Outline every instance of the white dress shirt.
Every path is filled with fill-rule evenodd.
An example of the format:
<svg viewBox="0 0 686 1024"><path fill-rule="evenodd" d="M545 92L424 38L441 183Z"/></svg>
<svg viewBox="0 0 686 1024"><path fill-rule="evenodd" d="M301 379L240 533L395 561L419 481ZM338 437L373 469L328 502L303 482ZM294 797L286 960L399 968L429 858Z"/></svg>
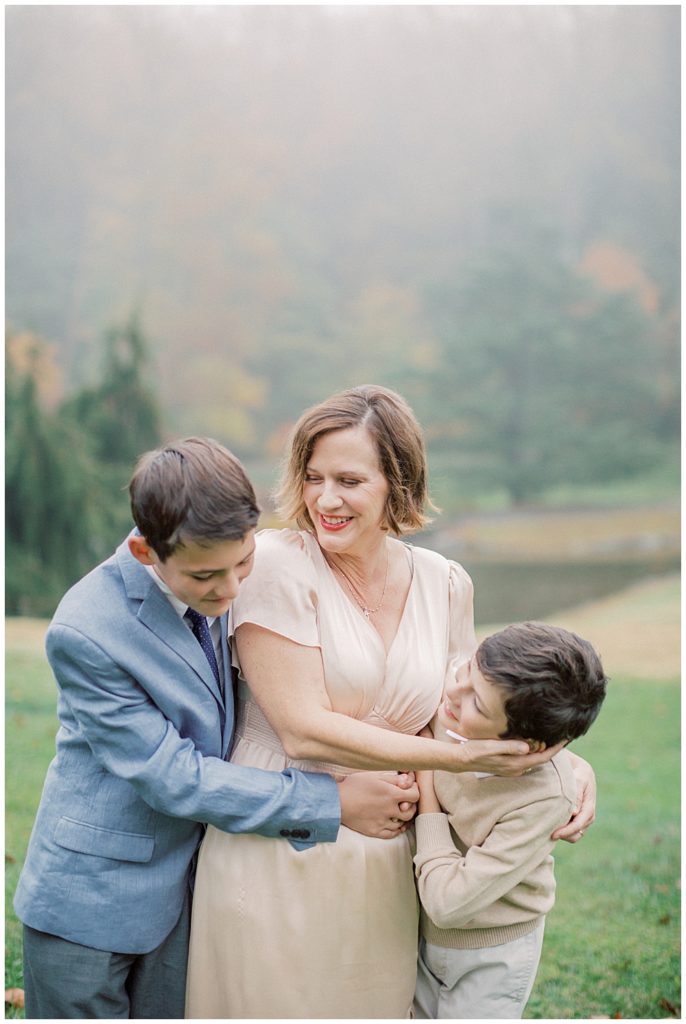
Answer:
<svg viewBox="0 0 686 1024"><path fill-rule="evenodd" d="M170 602L175 611L184 622L188 629L192 631L191 623L184 618L189 605L177 598L168 586L156 572L153 566L145 565L146 569ZM224 681L222 650L221 621L220 617L207 617L207 621L214 647L221 680Z"/></svg>

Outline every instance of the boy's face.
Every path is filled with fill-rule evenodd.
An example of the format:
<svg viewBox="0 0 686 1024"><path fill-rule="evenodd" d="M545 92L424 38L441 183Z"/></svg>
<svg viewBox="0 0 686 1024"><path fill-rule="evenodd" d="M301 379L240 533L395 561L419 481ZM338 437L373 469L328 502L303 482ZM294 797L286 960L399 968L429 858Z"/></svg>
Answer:
<svg viewBox="0 0 686 1024"><path fill-rule="evenodd" d="M188 540L163 562L142 536L130 538L129 546L133 555L144 564L152 565L155 571L179 600L187 604L201 614L210 617L220 616L227 611L238 592L240 583L252 570L255 548L255 531L251 530L242 540L218 541L203 545Z"/></svg>
<svg viewBox="0 0 686 1024"><path fill-rule="evenodd" d="M446 686L443 700L438 711L438 718L443 727L457 733L466 739L490 739L497 738L507 730L507 719L504 708L505 698L503 691L480 672L475 654L468 663L461 665L456 674Z"/></svg>

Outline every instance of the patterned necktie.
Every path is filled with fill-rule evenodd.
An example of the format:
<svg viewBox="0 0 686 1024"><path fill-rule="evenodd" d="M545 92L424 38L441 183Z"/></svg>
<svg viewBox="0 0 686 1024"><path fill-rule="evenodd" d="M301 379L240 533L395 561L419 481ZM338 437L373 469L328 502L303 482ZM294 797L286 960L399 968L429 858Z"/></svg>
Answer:
<svg viewBox="0 0 686 1024"><path fill-rule="evenodd" d="M213 643L206 617L189 607L186 612L185 616L191 624L192 630L202 649L205 654L216 679L218 686L222 689L220 676Z"/></svg>

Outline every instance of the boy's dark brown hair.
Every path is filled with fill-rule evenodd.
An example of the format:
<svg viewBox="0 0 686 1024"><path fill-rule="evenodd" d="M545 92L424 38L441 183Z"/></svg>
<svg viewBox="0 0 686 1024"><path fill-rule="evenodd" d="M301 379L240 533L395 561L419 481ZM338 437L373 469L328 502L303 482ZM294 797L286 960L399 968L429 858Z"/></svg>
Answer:
<svg viewBox="0 0 686 1024"><path fill-rule="evenodd" d="M519 738L543 741L548 746L583 735L595 720L604 699L608 682L599 657L589 642L563 628L536 622L526 622L509 626L483 640L476 653L477 663L482 675L506 692L504 708L509 728L500 738Z"/></svg>
<svg viewBox="0 0 686 1024"><path fill-rule="evenodd" d="M240 462L230 451L212 438L189 437L141 455L129 484L132 516L139 531L163 562L188 539L201 545L224 540L241 540L257 523L260 512L253 488Z"/></svg>

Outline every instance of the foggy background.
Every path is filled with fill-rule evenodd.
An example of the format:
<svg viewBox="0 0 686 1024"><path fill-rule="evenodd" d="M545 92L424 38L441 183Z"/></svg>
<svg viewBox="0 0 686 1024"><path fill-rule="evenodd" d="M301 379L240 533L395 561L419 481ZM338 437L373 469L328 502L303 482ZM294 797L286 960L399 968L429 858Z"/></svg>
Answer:
<svg viewBox="0 0 686 1024"><path fill-rule="evenodd" d="M428 434L433 496L444 511L435 541L447 555L505 557L480 539L470 544L449 530L464 515L523 509L673 502L678 492L679 366L679 7L657 6L124 7L18 7L6 9L6 312L8 324L8 482L23 504L8 512L9 539L20 561L22 599L10 588L9 610L26 609L26 580L55 562L54 594L117 543L129 520L121 491L137 453L165 438L194 433L215 435L243 458L266 506L290 426L304 408L344 386L371 381L396 388L409 399ZM661 524L652 533L635 529L620 553L631 561L675 557L674 530ZM88 524L89 548L76 558L64 538L76 519ZM54 506L27 512L49 478Z"/></svg>

